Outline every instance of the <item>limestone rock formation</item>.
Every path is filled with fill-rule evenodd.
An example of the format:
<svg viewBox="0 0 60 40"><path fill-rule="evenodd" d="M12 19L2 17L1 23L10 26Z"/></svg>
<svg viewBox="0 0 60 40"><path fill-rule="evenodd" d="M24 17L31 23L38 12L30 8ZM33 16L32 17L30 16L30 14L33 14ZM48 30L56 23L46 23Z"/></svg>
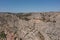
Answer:
<svg viewBox="0 0 60 40"><path fill-rule="evenodd" d="M0 13L0 40L60 40L60 12L44 12L42 13L26 13L28 14L24 13L26 14L22 13L14 13L16 14L12 13Z"/></svg>

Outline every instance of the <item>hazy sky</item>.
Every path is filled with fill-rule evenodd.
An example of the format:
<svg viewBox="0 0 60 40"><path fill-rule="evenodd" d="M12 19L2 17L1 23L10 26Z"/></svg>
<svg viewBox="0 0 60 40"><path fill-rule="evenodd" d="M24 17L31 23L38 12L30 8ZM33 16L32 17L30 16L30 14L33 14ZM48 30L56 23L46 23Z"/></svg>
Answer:
<svg viewBox="0 0 60 40"><path fill-rule="evenodd" d="M52 11L60 11L60 0L0 0L0 12L39 12Z"/></svg>

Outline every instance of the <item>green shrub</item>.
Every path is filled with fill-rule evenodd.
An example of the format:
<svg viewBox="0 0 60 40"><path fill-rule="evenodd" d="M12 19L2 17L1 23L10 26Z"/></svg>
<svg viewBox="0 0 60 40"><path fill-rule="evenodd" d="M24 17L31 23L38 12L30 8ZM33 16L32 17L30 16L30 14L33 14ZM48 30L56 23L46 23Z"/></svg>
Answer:
<svg viewBox="0 0 60 40"><path fill-rule="evenodd" d="M3 30L0 34L0 38L6 38L6 35Z"/></svg>

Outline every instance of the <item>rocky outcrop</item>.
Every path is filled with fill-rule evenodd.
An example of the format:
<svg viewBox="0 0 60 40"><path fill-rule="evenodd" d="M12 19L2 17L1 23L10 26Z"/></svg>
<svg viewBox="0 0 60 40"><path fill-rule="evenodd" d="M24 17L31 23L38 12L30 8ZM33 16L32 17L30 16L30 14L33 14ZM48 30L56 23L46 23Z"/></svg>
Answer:
<svg viewBox="0 0 60 40"><path fill-rule="evenodd" d="M6 14L2 13L0 15L0 40L60 40L60 12L45 12L43 13L26 13L28 14L19 13L13 14L15 13L4 13Z"/></svg>

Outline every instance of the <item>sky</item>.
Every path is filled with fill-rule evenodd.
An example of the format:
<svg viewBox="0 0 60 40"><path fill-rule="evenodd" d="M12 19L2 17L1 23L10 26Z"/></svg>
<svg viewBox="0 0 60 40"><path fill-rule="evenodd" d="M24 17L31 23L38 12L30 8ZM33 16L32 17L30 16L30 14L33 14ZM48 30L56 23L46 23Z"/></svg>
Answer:
<svg viewBox="0 0 60 40"><path fill-rule="evenodd" d="M43 12L56 11L54 12L59 11L60 11L60 0L0 0L0 12Z"/></svg>

